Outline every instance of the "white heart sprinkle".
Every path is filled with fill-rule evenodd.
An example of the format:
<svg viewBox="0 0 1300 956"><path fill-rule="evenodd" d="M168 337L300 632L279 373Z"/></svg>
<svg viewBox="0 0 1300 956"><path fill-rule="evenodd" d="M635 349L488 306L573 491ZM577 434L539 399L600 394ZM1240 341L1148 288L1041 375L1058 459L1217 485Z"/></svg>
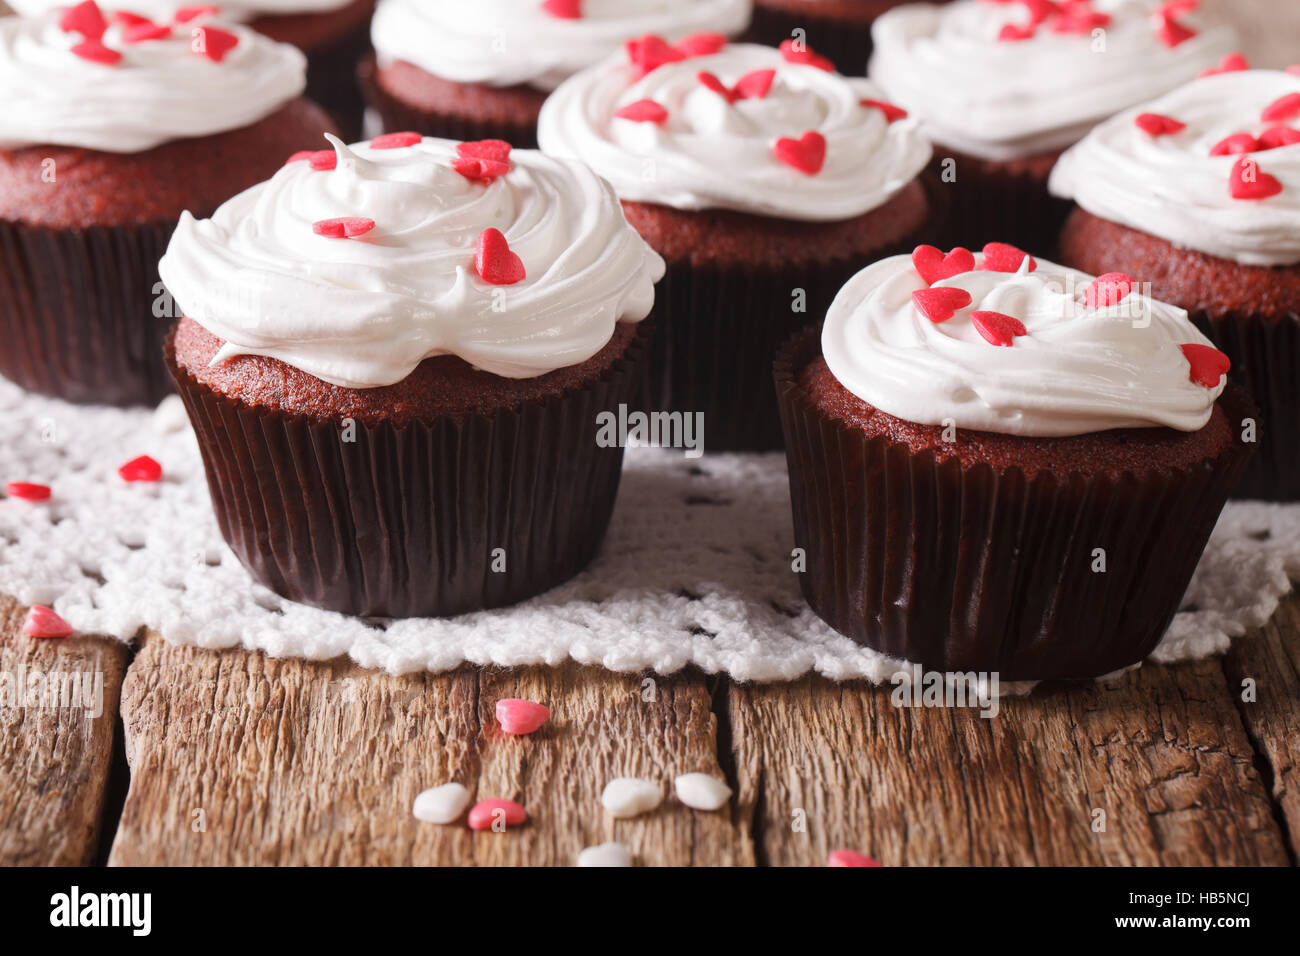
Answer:
<svg viewBox="0 0 1300 956"><path fill-rule="evenodd" d="M732 789L722 781L710 775L702 773L688 773L677 777L675 781L675 789L678 799L687 806L698 810L715 811L724 806L732 795Z"/></svg>
<svg viewBox="0 0 1300 956"><path fill-rule="evenodd" d="M439 824L448 824L457 821L463 814L470 801L470 792L460 783L453 782L421 792L416 798L413 805L413 815L421 821Z"/></svg>
<svg viewBox="0 0 1300 956"><path fill-rule="evenodd" d="M632 855L630 850L626 845L616 842L607 842L599 845L585 848L579 854L577 860L577 867L632 867Z"/></svg>
<svg viewBox="0 0 1300 956"><path fill-rule="evenodd" d="M604 789L601 796L601 803L610 814L616 818L629 818L655 809L662 800L662 791L658 784L644 779L625 777L611 780Z"/></svg>

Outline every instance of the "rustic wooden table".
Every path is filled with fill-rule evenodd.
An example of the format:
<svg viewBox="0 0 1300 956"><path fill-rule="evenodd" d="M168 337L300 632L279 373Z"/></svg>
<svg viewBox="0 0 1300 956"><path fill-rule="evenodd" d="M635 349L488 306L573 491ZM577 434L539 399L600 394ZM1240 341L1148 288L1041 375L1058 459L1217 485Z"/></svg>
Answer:
<svg viewBox="0 0 1300 956"><path fill-rule="evenodd" d="M37 641L20 634L25 609L0 597L0 673L100 672L104 681L104 714L90 720L78 709L0 708L0 864L573 864L582 847L615 838L631 846L641 864L818 865L837 847L859 848L889 865L964 864L1245 865L1295 863L1300 830L1300 599L1291 597L1266 627L1235 643L1228 657L1173 667L1145 666L1110 685L1045 685L1026 698L1004 700L999 717L982 720L974 710L895 708L886 689L810 678L792 684L744 685L690 671L667 678L580 668L477 669L395 678L339 662L281 661L242 651L205 652L141 634L135 653L116 641L92 637ZM614 822L599 807L599 792L612 776L637 775L663 780L696 769L726 776L736 793L730 806L716 813L693 812L670 798L648 817ZM530 810L529 825L500 835L419 823L409 809L419 790L452 779L465 783L477 796L515 798ZM503 736L492 719L495 700L512 695L547 702L554 718L542 731L526 739ZM1242 700L1245 679L1254 680L1255 701Z"/></svg>

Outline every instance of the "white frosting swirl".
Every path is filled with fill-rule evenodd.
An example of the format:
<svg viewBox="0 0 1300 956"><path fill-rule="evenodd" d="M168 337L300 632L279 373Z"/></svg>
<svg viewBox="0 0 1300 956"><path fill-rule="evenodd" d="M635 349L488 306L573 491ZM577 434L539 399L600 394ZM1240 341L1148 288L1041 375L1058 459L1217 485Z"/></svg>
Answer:
<svg viewBox="0 0 1300 956"><path fill-rule="evenodd" d="M1094 277L1039 259L1035 271L1014 274L978 270L983 257L976 255L978 269L935 282L933 288L951 287L969 292L973 302L945 322L935 323L915 309L912 293L927 287L908 256L891 257L866 268L847 283L828 310L822 338L825 360L837 380L855 396L894 417L917 423L1032 437L1070 436L1121 428L1161 426L1193 432L1206 424L1227 380L1212 389L1194 383L1181 344L1211 345L1181 309L1153 300L1136 290L1113 306L1094 309L1085 304L1085 293ZM999 312L1020 320L1028 331L1009 347L992 345L981 336L970 316L975 311Z"/></svg>
<svg viewBox="0 0 1300 956"><path fill-rule="evenodd" d="M264 14L272 16L333 11L347 5L353 0L230 0L211 5L218 6L224 19L245 21ZM155 22L168 22L178 8L210 5L196 0L126 0L120 9L147 17ZM6 0L16 13L25 16L36 16L72 5L77 0Z"/></svg>
<svg viewBox="0 0 1300 956"><path fill-rule="evenodd" d="M1004 25L1025 26L1030 20L1026 5L1016 2L995 3L988 0L956 0L948 5L912 4L888 11L873 24L873 53L868 71L895 102L924 120L923 129L937 145L989 160L1002 161L1058 150L1077 141L1094 125L1118 111L1161 94L1189 80L1238 46L1235 30L1205 12L1178 13L1176 21L1197 34L1171 48L1156 35L1159 21L1152 14L1161 0L1094 0L1091 9L1112 19L1101 33L1057 33L1051 17L1036 29L1032 37L1015 43L998 40Z"/></svg>
<svg viewBox="0 0 1300 956"><path fill-rule="evenodd" d="M729 44L718 53L659 66L638 81L622 52L568 79L544 102L537 133L544 152L583 159L613 184L621 198L693 210L723 208L790 219L816 221L845 220L879 207L915 178L931 157L930 147L911 118L890 123L880 109L861 105L863 99L883 100L882 92L868 81L788 62L773 48L747 44ZM826 142L824 166L812 176L775 159L772 147L779 137L797 139L810 130L822 134ZM732 102L701 84L697 75L707 70L730 88L744 75L768 68L777 73L766 97ZM613 116L618 109L644 99L654 100L669 112L665 123L638 122Z"/></svg>
<svg viewBox="0 0 1300 956"><path fill-rule="evenodd" d="M550 91L565 78L619 50L627 39L655 33L674 38L700 32L739 34L749 23L752 0L582 0L580 19L559 18L544 11L541 0L381 0L372 23L372 40L382 66L400 59L450 81L505 86L525 83Z"/></svg>
<svg viewBox="0 0 1300 956"><path fill-rule="evenodd" d="M0 119L0 150L35 145L60 145L122 153L142 151L171 140L209 135L251 125L300 95L305 86L306 59L295 47L271 41L247 28L206 19L200 22L236 34L238 42L219 63L192 51L192 27L178 27L168 39L123 43L121 25L110 25L102 40L105 46L122 54L120 62L110 65L85 59L71 52L83 36L60 29L58 12L37 18L0 17Z"/></svg>
<svg viewBox="0 0 1300 956"><path fill-rule="evenodd" d="M1175 244L1247 265L1278 266L1300 264L1300 143L1248 154L1260 170L1282 182L1282 192L1268 198L1244 200L1232 197L1228 182L1241 155L1211 156L1213 147L1227 137L1241 132L1256 136L1275 124L1261 119L1265 108L1286 95L1300 95L1300 77L1279 71L1256 70L1213 75L1189 84L1156 101L1121 114L1104 123L1061 157L1048 182L1053 194L1072 199L1092 214L1156 236ZM1147 111L1187 124L1181 132L1153 136L1136 126L1136 116ZM1300 130L1300 120L1292 118L1286 125Z"/></svg>
<svg viewBox="0 0 1300 956"><path fill-rule="evenodd" d="M160 275L182 311L226 343L217 360L243 354L269 355L333 384L359 389L400 382L426 357L453 354L488 372L511 378L531 377L585 361L607 344L617 321L639 321L649 313L664 264L626 221L611 188L585 166L521 149L511 153L512 171L486 186L453 171L456 143L432 138L410 147L379 150L363 144L347 147L333 137L338 168L320 172L303 160L287 164L273 178L226 201L208 221L184 213L160 266ZM512 286L487 285L474 271L476 240L489 226L500 230L525 267L527 277ZM373 230L356 239L331 239L313 234L313 222L342 216L367 217L376 223Z"/></svg>

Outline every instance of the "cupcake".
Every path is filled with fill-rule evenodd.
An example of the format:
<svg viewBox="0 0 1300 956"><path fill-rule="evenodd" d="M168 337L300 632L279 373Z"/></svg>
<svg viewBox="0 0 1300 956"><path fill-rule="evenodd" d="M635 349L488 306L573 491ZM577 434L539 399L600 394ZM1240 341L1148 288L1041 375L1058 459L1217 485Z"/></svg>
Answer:
<svg viewBox="0 0 1300 956"><path fill-rule="evenodd" d="M764 450L782 446L770 371L779 344L800 328L819 322L836 291L863 263L911 246L928 213L918 176L930 157L930 146L910 120L865 79L846 79L806 52L735 43L703 55L664 59L666 44L651 37L566 81L547 99L538 130L544 152L584 159L613 184L632 223L669 264L655 307L658 331L646 396L652 410L702 414L707 449Z"/></svg>
<svg viewBox="0 0 1300 956"><path fill-rule="evenodd" d="M173 0L131 0L122 10L157 24L171 23L177 26L215 15L223 19L244 23L266 37L298 47L308 58L306 95L326 108L344 130L359 130L363 102L353 77L356 64L369 49L368 30L375 0L237 0L217 5L204 5ZM71 6L64 0L12 0L11 5L19 15L36 16Z"/></svg>
<svg viewBox="0 0 1300 956"><path fill-rule="evenodd" d="M1140 661L1156 646L1177 609L1200 555L1251 449L1238 439L1241 421L1256 413L1240 389L1225 389L1228 362L1178 308L1147 297L1127 275L1091 276L1027 256L1007 244L990 244L983 253L926 251L882 260L854 276L831 305L823 332L803 332L784 347L774 366L786 436L796 543L808 556L800 584L811 607L833 627L859 643L935 670L995 672L1006 681L1100 676Z"/></svg>
<svg viewBox="0 0 1300 956"><path fill-rule="evenodd" d="M1236 47L1235 30L1212 15L1198 10L1196 0L1097 0L1066 3L975 0L957 0L949 5L911 4L886 13L873 25L874 48L869 73L890 99L922 120L922 129L935 143L935 158L927 178L935 207L944 211L944 227L936 232L939 244L975 246L994 234L1025 248L1052 251L1069 206L1049 196L1047 178L1061 151L1105 118L1174 88L1216 64Z"/></svg>
<svg viewBox="0 0 1300 956"><path fill-rule="evenodd" d="M722 43L748 26L751 0L478 0L473 4L441 0L381 0L371 29L376 55L362 64L359 75L368 102L385 130L416 130L430 135L464 139L503 138L520 147L535 147L538 114L549 91L567 77L621 49L625 41L649 33L665 34L690 49Z"/></svg>
<svg viewBox="0 0 1300 956"><path fill-rule="evenodd" d="M871 49L871 26L874 20L887 11L902 4L906 0L755 0L751 29L745 37L759 43L776 46L786 41L795 40L813 48L830 59L838 71L846 75L859 76L864 74Z"/></svg>
<svg viewBox="0 0 1300 956"><path fill-rule="evenodd" d="M1106 122L1063 156L1049 183L1054 194L1078 202L1060 240L1064 262L1085 270L1103 262L1150 282L1154 295L1189 311L1194 322L1232 359L1233 376L1259 404L1258 450L1236 494L1241 497L1283 501L1300 497L1300 73L1250 69L1214 73Z"/></svg>
<svg viewBox="0 0 1300 956"><path fill-rule="evenodd" d="M234 552L261 583L289 599L355 615L391 617L446 615L517 602L570 578L590 561L604 535L619 483L623 448L602 438L597 418L632 399L645 349L644 325L664 263L629 226L610 187L586 167L495 142L465 143L392 135L350 147L331 137L336 161L328 169L295 162L223 205L208 221L184 214L159 269L183 314L167 347L167 359L196 431L220 528Z"/></svg>
<svg viewBox="0 0 1300 956"><path fill-rule="evenodd" d="M205 20L175 29L116 17L87 2L67 11L34 18L0 18L0 342L0 374L28 389L74 401L125 405L155 403L171 389L161 357L169 304L158 279L157 261L182 210L208 216L224 200L273 173L293 152L318 141L330 122L320 109L303 98L305 63L301 53L240 26Z"/></svg>

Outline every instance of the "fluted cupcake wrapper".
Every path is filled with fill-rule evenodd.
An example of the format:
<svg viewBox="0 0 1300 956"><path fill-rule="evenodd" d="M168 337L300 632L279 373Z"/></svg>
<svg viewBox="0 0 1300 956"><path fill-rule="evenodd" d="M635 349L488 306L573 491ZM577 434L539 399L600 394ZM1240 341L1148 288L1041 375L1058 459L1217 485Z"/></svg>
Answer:
<svg viewBox="0 0 1300 956"><path fill-rule="evenodd" d="M154 405L173 389L162 358L162 343L172 320L169 315L154 315L170 301L162 294L157 265L168 244L175 222L73 229L48 228L0 219L0 370L0 374L26 389L74 402L125 405Z"/></svg>
<svg viewBox="0 0 1300 956"><path fill-rule="evenodd" d="M488 139L503 139L516 148L537 149L536 123L520 124L472 120L465 117L441 113L432 113L413 108L389 95L375 79L376 67L375 57L371 55L362 60L356 68L356 76L368 107L374 110L379 117L385 132L414 131L423 135L470 142Z"/></svg>
<svg viewBox="0 0 1300 956"><path fill-rule="evenodd" d="M1280 501L1300 501L1300 396L1297 391L1300 380L1300 315L1289 314L1277 319L1242 314L1212 315L1203 311L1190 313L1192 320L1232 361L1230 377L1250 394L1259 407L1257 454L1253 456L1233 494L1235 498Z"/></svg>
<svg viewBox="0 0 1300 956"><path fill-rule="evenodd" d="M320 421L301 415L251 407L210 389L177 365L170 337L166 357L197 434L220 531L234 552L260 582L291 600L359 616L396 617L443 616L515 603L564 582L590 563L605 533L619 486L623 448L597 445L597 415L633 398L648 332L643 330L605 375L555 398L493 412L405 425L355 423L353 441L345 441L345 421Z"/></svg>
<svg viewBox="0 0 1300 956"><path fill-rule="evenodd" d="M796 546L806 550L807 568L799 577L806 601L827 623L856 642L938 671L998 673L1003 680L1094 678L1140 661L1156 646L1178 608L1196 564L1251 450L1237 442L1215 459L1192 469L1107 477L1037 473L1032 479L1015 467L970 466L862 432L820 413L798 383L798 373L821 352L817 334L798 335L782 351L774 367L786 437ZM1221 400L1233 421L1254 411L1248 398L1235 387ZM1093 570L1098 548L1104 550L1105 572Z"/></svg>

